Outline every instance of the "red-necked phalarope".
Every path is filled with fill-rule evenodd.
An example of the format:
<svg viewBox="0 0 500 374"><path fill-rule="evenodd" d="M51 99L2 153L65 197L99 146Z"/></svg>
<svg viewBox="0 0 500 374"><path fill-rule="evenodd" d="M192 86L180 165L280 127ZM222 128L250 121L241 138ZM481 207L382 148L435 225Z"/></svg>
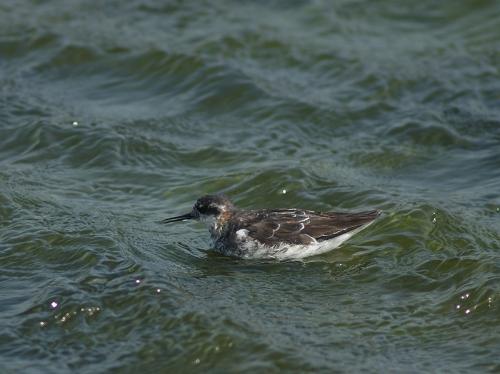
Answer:
<svg viewBox="0 0 500 374"><path fill-rule="evenodd" d="M161 223L168 223L192 219L199 220L207 224L216 250L222 254L246 258L274 258L283 259L302 258L327 252L335 248L369 225L382 213L378 210L355 213L320 212L298 209L272 209L252 210L248 211L237 209L228 198L222 195L207 195L198 199L190 213L165 219Z"/></svg>

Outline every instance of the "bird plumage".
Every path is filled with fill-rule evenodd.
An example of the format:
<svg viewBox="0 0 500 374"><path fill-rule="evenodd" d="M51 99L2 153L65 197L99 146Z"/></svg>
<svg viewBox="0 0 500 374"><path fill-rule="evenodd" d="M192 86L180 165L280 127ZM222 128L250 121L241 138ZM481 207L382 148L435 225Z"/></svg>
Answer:
<svg viewBox="0 0 500 374"><path fill-rule="evenodd" d="M243 257L302 257L327 251L336 247L349 238L356 232L370 224L380 215L380 211L374 210L356 213L318 212L309 210L295 209L282 209L238 210L226 197L219 195L208 195L198 199L191 212L185 215L166 219L164 223L187 219L199 219L208 223L210 232L216 249L225 254Z"/></svg>
<svg viewBox="0 0 500 374"><path fill-rule="evenodd" d="M337 236L355 229L365 224L370 222L379 215L379 211L372 211L360 213L344 213L326 212L322 213L308 210L288 209L266 209L262 210L243 212L237 212L234 218L237 223L235 229L247 229L250 236L266 245L275 245L280 243L297 244L309 244L330 239Z"/></svg>

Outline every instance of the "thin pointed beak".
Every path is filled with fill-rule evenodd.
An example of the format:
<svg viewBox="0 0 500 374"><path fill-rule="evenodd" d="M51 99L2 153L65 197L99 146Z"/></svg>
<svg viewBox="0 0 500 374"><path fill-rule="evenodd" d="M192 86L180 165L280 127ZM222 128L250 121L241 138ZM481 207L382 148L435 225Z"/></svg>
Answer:
<svg viewBox="0 0 500 374"><path fill-rule="evenodd" d="M165 219L160 221L160 223L166 224L174 222L187 220L196 218L194 214L191 212L183 215L167 218Z"/></svg>

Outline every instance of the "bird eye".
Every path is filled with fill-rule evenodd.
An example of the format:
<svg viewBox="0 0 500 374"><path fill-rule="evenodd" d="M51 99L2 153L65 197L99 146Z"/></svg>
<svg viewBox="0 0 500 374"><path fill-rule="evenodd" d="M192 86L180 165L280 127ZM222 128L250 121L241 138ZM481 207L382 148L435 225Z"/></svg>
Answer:
<svg viewBox="0 0 500 374"><path fill-rule="evenodd" d="M198 208L198 209L201 214L208 215L218 215L220 212L219 208L216 206L211 204L209 205L203 205Z"/></svg>
<svg viewBox="0 0 500 374"><path fill-rule="evenodd" d="M208 215L215 215L219 214L219 210L217 206L211 205L200 205L202 204L195 206L196 210L201 214Z"/></svg>
<svg viewBox="0 0 500 374"><path fill-rule="evenodd" d="M207 207L207 211L206 214L216 215L220 214L218 213L220 212L218 207L214 205L210 205Z"/></svg>

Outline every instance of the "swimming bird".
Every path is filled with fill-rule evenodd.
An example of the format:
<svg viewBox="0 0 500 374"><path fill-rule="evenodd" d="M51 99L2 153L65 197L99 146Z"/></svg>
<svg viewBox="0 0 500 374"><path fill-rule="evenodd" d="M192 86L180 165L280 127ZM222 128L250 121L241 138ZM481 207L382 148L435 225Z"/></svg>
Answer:
<svg viewBox="0 0 500 374"><path fill-rule="evenodd" d="M198 220L203 222L207 225L215 246L215 250L225 255L247 258L266 258L287 259L302 258L323 253L332 250L372 223L382 212L378 210L374 210L356 213L320 212L298 209L274 209L246 210L238 209L225 195L207 195L198 199L189 213L164 219L161 223L169 223L188 220Z"/></svg>

